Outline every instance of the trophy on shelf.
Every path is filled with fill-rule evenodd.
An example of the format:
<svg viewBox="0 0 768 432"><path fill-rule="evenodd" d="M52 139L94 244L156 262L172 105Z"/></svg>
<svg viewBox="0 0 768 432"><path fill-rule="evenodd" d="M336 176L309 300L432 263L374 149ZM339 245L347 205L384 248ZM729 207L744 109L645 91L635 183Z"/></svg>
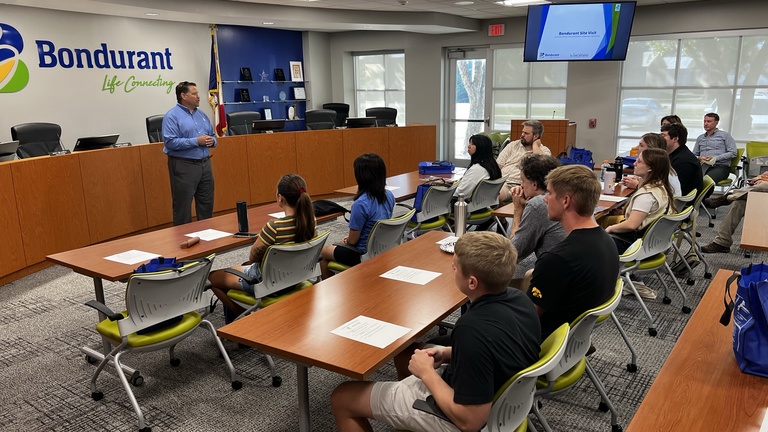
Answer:
<svg viewBox="0 0 768 432"><path fill-rule="evenodd" d="M262 69L262 73L259 75L261 79L261 82L268 82L268 74L263 70Z"/></svg>
<svg viewBox="0 0 768 432"><path fill-rule="evenodd" d="M240 80L243 81L253 81L253 80L250 68L244 67L240 69Z"/></svg>
<svg viewBox="0 0 768 432"><path fill-rule="evenodd" d="M274 69L275 81L283 81L287 80L285 78L284 70L281 68L276 68Z"/></svg>

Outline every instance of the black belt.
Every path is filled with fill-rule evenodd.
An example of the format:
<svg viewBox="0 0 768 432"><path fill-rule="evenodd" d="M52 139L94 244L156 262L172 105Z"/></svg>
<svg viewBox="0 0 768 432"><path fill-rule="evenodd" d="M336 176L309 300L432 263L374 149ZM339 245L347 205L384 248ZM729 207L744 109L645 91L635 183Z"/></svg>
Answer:
<svg viewBox="0 0 768 432"><path fill-rule="evenodd" d="M203 158L199 159L184 158L182 157L168 155L168 157L184 161L191 163L202 163L210 159L210 155Z"/></svg>

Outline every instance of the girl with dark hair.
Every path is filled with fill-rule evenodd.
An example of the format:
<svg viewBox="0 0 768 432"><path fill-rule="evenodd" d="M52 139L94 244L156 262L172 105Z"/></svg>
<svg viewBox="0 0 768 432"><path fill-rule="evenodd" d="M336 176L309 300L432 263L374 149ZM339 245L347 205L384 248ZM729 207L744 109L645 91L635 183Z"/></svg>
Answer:
<svg viewBox="0 0 768 432"><path fill-rule="evenodd" d="M312 239L316 232L316 223L312 201L307 192L307 185L303 178L295 174L289 174L282 177L277 184L277 192L276 197L278 205L284 210L285 216L268 222L263 228L251 248L249 254L249 258L245 266L237 266L233 268L239 270L258 283L262 280L260 265L267 248L275 244L307 242ZM217 270L210 273L209 278L214 293L221 301L225 308L225 321L229 323L245 310L227 296L227 291L234 289L242 290L254 294L254 287L242 278L222 270Z"/></svg>
<svg viewBox="0 0 768 432"><path fill-rule="evenodd" d="M378 220L391 218L396 199L390 190L386 190L386 167L383 160L379 155L372 153L360 155L354 162L354 172L358 187L350 213L349 230L348 236L342 239L343 246L325 246L322 251L321 269L324 280L332 275L328 267L328 261L335 261L349 266L353 266L360 263L360 256L366 253L367 242L371 229Z"/></svg>
<svg viewBox="0 0 768 432"><path fill-rule="evenodd" d="M481 181L486 179L495 180L501 178L501 170L493 155L492 142L488 136L478 134L470 137L468 147L468 152L471 157L470 164L454 193L454 197L458 197L462 193L467 201L468 201L474 189Z"/></svg>
<svg viewBox="0 0 768 432"><path fill-rule="evenodd" d="M619 223L606 227L606 231L614 238L619 254L623 253L632 243L643 235L646 228L655 220L665 214L675 212L674 197L669 181L670 163L669 157L666 151L656 148L648 148L638 155L635 165L635 174L643 179L625 208L624 220Z"/></svg>

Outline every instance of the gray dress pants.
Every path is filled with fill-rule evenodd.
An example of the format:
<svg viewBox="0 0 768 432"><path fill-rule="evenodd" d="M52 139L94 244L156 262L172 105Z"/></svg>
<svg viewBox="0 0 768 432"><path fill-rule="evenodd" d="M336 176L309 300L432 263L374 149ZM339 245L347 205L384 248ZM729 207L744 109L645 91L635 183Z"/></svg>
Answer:
<svg viewBox="0 0 768 432"><path fill-rule="evenodd" d="M168 165L172 197L173 217L174 226L192 222L191 204L194 197L197 220L207 219L212 217L214 202L214 180L210 158L197 160L168 156Z"/></svg>

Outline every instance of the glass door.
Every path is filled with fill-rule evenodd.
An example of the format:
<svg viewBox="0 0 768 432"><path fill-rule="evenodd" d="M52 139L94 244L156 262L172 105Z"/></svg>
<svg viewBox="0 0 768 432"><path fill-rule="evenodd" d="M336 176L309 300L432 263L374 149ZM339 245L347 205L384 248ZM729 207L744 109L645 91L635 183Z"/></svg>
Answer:
<svg viewBox="0 0 768 432"><path fill-rule="evenodd" d="M448 159L460 166L467 166L469 158L467 151L467 144L470 136L486 131L489 121L486 103L486 75L488 52L488 48L474 48L470 49L448 49L449 65L448 76L448 121L446 129Z"/></svg>

